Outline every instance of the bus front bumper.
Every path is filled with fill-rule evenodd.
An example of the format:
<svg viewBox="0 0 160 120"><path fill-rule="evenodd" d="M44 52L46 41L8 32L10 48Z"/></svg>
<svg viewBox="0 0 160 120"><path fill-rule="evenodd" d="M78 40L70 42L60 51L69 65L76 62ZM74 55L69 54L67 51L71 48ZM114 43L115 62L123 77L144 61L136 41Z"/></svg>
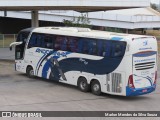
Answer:
<svg viewBox="0 0 160 120"><path fill-rule="evenodd" d="M147 94L152 92L155 91L156 85L154 84L153 86L149 87L136 89L128 87L127 85L126 89L126 96L135 96Z"/></svg>

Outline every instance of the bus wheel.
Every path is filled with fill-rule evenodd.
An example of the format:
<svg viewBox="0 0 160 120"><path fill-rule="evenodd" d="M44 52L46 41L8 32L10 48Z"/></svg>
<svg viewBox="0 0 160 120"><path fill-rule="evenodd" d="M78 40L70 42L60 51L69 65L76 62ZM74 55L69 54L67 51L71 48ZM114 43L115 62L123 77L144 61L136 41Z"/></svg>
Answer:
<svg viewBox="0 0 160 120"><path fill-rule="evenodd" d="M78 88L83 92L88 92L89 90L89 86L86 79L83 77L82 77L78 79Z"/></svg>
<svg viewBox="0 0 160 120"><path fill-rule="evenodd" d="M95 80L91 83L91 89L92 93L96 95L100 95L101 93L101 87L99 81Z"/></svg>
<svg viewBox="0 0 160 120"><path fill-rule="evenodd" d="M28 77L33 78L34 76L34 71L32 67L30 66L28 67L27 68L26 73Z"/></svg>

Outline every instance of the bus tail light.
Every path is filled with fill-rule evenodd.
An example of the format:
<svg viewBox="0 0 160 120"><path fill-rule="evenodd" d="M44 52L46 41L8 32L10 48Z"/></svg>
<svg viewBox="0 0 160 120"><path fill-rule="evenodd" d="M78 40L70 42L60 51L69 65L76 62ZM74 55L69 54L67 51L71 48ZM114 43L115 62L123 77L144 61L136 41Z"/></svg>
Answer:
<svg viewBox="0 0 160 120"><path fill-rule="evenodd" d="M128 81L128 86L131 88L135 88L134 84L133 83L133 75L130 75Z"/></svg>
<svg viewBox="0 0 160 120"><path fill-rule="evenodd" d="M154 84L156 84L157 78L157 70L155 73L155 79Z"/></svg>

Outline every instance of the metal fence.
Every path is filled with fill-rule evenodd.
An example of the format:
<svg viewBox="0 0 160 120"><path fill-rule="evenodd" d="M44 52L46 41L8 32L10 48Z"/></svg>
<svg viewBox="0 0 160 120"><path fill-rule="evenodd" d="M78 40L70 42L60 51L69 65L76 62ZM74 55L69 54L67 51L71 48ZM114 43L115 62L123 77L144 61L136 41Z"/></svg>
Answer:
<svg viewBox="0 0 160 120"><path fill-rule="evenodd" d="M0 34L0 48L2 48L9 47L10 43L14 42L15 40L16 42L17 34Z"/></svg>

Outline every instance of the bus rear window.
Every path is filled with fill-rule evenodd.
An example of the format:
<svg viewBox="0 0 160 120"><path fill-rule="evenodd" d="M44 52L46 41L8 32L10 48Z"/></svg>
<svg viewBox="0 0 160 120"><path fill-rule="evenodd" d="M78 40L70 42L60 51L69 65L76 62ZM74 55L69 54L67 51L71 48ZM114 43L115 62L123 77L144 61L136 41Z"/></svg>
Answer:
<svg viewBox="0 0 160 120"><path fill-rule="evenodd" d="M112 42L112 55L110 56L115 57L122 57L123 56L125 52L126 44L125 42Z"/></svg>

